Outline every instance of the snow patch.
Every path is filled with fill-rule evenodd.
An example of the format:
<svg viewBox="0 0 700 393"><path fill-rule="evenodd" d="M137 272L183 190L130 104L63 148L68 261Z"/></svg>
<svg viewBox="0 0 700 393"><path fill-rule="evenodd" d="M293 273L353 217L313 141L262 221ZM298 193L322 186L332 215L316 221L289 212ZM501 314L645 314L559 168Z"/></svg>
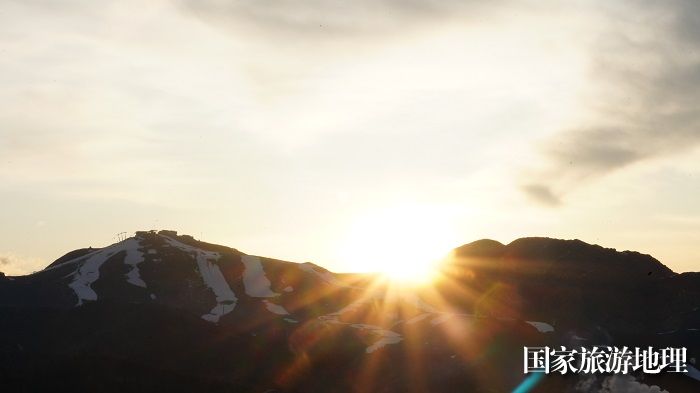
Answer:
<svg viewBox="0 0 700 393"><path fill-rule="evenodd" d="M293 287L289 286L288 286L283 289L283 290L288 293L293 291L294 290Z"/></svg>
<svg viewBox="0 0 700 393"><path fill-rule="evenodd" d="M432 315L429 313L424 313L411 318L404 323L409 324L414 324L423 320Z"/></svg>
<svg viewBox="0 0 700 393"><path fill-rule="evenodd" d="M290 323L294 323L294 324L298 323L298 321L294 319L290 318L284 318L284 320Z"/></svg>
<svg viewBox="0 0 700 393"><path fill-rule="evenodd" d="M217 323L222 316L231 312L237 304L238 299L229 286L220 270L219 266L212 263L211 260L217 260L221 256L216 253L212 253L201 251L197 253L197 262L200 272L205 283L213 291L216 296L217 305L207 314L201 318Z"/></svg>
<svg viewBox="0 0 700 393"><path fill-rule="evenodd" d="M208 321L215 323L219 321L221 317L233 311L237 304L238 299L228 284L225 278L221 272L219 266L211 262L218 260L221 256L218 252L213 252L200 249L187 245L169 237L161 235L169 244L181 250L194 254L200 274L205 284L213 291L216 296L217 305L207 314L203 315L202 318Z"/></svg>
<svg viewBox="0 0 700 393"><path fill-rule="evenodd" d="M121 243L117 243L93 253L86 259L82 263L73 274L73 281L67 285L75 292L78 299L77 307L82 305L84 300L91 301L95 301L99 298L97 294L90 286L99 279L99 270L103 263L118 251L120 251Z"/></svg>
<svg viewBox="0 0 700 393"><path fill-rule="evenodd" d="M97 249L87 254L61 263L53 266L47 267L41 270L33 272L29 275L33 275L42 273L46 271L50 271L56 269L58 269L71 264L75 264L83 261L93 256L113 247L119 243L116 243L104 248Z"/></svg>
<svg viewBox="0 0 700 393"><path fill-rule="evenodd" d="M271 290L271 283L265 274L260 258L256 256L243 255L241 259L245 267L243 278L244 287L247 294L252 297L266 298L280 296Z"/></svg>
<svg viewBox="0 0 700 393"><path fill-rule="evenodd" d="M351 303L345 307L338 311L322 316L318 317L319 319L324 321L333 320L338 320L341 315L347 312L354 311L361 307L361 306L370 303L367 301L359 300Z"/></svg>
<svg viewBox="0 0 700 393"><path fill-rule="evenodd" d="M289 315L290 313L282 306L271 302L266 300L262 300L268 310L273 313L280 315Z"/></svg>
<svg viewBox="0 0 700 393"><path fill-rule="evenodd" d="M63 266L69 263L80 263L77 269L72 275L73 281L67 285L73 290L78 298L77 306L83 305L83 301L95 301L99 298L97 294L90 286L99 279L99 270L104 263L112 256L118 252L125 251L124 263L133 267L126 275L128 282L134 285L146 288L146 283L141 279L137 265L143 261L143 254L139 251L140 243L138 238L133 237L98 250L87 255L64 263L58 266Z"/></svg>
<svg viewBox="0 0 700 393"><path fill-rule="evenodd" d="M144 261L144 255L139 250L140 243L138 239L134 238L129 238L123 242L126 251L126 255L124 259L124 263L131 266L132 268L126 275L128 283L139 287L146 288L146 284L140 276L138 265L139 264Z"/></svg>
<svg viewBox="0 0 700 393"><path fill-rule="evenodd" d="M527 324L529 324L537 329L540 333L544 333L551 332L555 331L554 327L549 324L543 322L531 321L526 321Z"/></svg>
<svg viewBox="0 0 700 393"><path fill-rule="evenodd" d="M672 330L664 332L658 332L657 335L663 335L674 334L678 332L678 329L674 330Z"/></svg>
<svg viewBox="0 0 700 393"><path fill-rule="evenodd" d="M431 325L436 326L446 322L454 316L453 314L445 314L431 320Z"/></svg>
<svg viewBox="0 0 700 393"><path fill-rule="evenodd" d="M382 328L377 326L365 324L351 324L350 326L354 328L359 329L367 330L376 335L381 337L371 345L366 348L366 353L371 353L379 349L391 344L395 344L400 342L404 339L401 335L395 332L388 330Z"/></svg>
<svg viewBox="0 0 700 393"><path fill-rule="evenodd" d="M399 343L403 340L403 337L399 334L390 330L386 330L381 327L373 325L341 322L339 318L343 313L354 310L362 305L368 303L365 301L355 301L337 312L318 317L318 319L326 323L333 324L348 325L353 328L358 329L368 330L372 333L381 337L366 349L366 353L371 353L378 349L382 348L387 345Z"/></svg>

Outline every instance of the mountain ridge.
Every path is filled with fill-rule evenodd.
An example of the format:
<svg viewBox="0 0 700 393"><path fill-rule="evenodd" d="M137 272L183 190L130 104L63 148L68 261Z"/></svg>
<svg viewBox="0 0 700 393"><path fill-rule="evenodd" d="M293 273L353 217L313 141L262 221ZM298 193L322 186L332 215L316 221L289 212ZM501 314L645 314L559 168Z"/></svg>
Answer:
<svg viewBox="0 0 700 393"><path fill-rule="evenodd" d="M488 256L489 251L493 253L503 249L507 249L525 242L561 242L567 244L573 244L613 253L628 254L632 255L636 257L649 259L659 263L675 274L684 274L676 272L651 255L632 250L620 250L610 247L606 247L593 243L589 243L579 239L564 239L540 236L527 236L518 238L506 244L487 238L479 239L454 248L452 251L458 255L466 250L472 255ZM178 235L176 231L168 230L152 231L136 231L135 234L144 234L158 232L177 236L192 246L210 249L229 249L235 252L241 252L235 248L228 246L204 242L196 239L190 235ZM81 248L70 251L47 265L44 269L81 257L90 252L102 249L90 247L88 248ZM364 274L373 272L333 272L336 274ZM312 263L314 262L291 262L294 263ZM321 265L314 263L317 267L323 267ZM480 251L476 251L477 248L483 249Z"/></svg>
<svg viewBox="0 0 700 393"><path fill-rule="evenodd" d="M69 367L88 368L112 383L120 378L110 367L142 375L141 364L161 379L146 391L156 391L182 383L192 391L208 385L225 392L238 386L248 391L308 392L334 390L345 392L454 391L454 386L468 386L477 392L510 391L522 380L522 347L588 343L609 345L686 345L692 357L700 356L700 339L694 329L700 327L700 275L677 274L647 255L614 251L578 241L526 237L505 245L488 239L461 245L443 267L444 279L424 288L401 289L373 274L336 274L312 263L296 263L245 254L234 248L204 242L172 231L139 231L132 237L104 248L80 249L68 253L32 275L8 277L0 282L0 346L5 360L0 361L0 375L8 375L15 387L31 390L40 386L41 377ZM577 378L549 377L542 385L542 392L576 391ZM657 383L669 389L694 389L696 380L684 376L662 375ZM407 363L406 350L422 361L440 366L419 378ZM86 390L110 391L103 381L85 382L74 377L68 379ZM363 365L370 361L384 378L369 377ZM268 364L259 370L245 367L255 358ZM142 380L129 380L126 387L143 386ZM602 386L605 375L595 382Z"/></svg>

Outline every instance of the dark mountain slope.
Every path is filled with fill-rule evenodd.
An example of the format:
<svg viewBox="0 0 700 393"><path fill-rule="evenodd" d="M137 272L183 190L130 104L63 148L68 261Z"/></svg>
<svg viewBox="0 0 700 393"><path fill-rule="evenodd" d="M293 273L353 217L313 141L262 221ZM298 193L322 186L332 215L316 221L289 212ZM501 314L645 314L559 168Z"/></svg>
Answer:
<svg viewBox="0 0 700 393"><path fill-rule="evenodd" d="M431 287L410 290L397 288L373 275L337 275L310 263L300 264L248 255L232 248L207 243L169 231L137 233L134 237L101 249L84 249L69 253L37 274L0 279L0 384L10 391L79 391L348 392L509 392L522 381L522 346L636 345L687 346L691 357L699 357L700 274L675 274L650 256L629 252L622 253L581 242L541 238L520 239L507 245L485 239L458 248L445 266L445 278ZM581 377L569 375L546 377L535 391L548 392L577 391ZM686 376L663 374L652 380L673 392L696 391L699 382ZM606 376L597 376L591 386L600 388Z"/></svg>
<svg viewBox="0 0 700 393"><path fill-rule="evenodd" d="M455 249L453 262L446 268L449 275L468 288L474 288L478 294L499 285L508 288L508 304L517 304L518 312L532 317L554 322L565 328L593 322L623 332L642 330L665 330L679 323L673 319L697 306L700 295L700 280L692 276L676 274L651 256L629 251L620 252L575 240L563 240L544 238L522 238L504 246L491 241L478 241ZM473 308L475 304L462 304Z"/></svg>

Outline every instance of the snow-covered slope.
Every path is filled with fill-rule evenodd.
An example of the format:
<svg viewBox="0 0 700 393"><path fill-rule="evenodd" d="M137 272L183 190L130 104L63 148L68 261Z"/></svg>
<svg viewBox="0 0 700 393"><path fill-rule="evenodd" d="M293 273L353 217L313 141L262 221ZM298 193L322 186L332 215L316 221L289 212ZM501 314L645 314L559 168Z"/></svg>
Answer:
<svg viewBox="0 0 700 393"><path fill-rule="evenodd" d="M436 284L436 288L399 290L370 276L335 274L311 263L293 263L246 254L232 248L206 243L170 231L144 232L101 249L82 249L68 254L45 269L28 276L0 278L0 306L8 307L0 324L0 333L16 341L0 341L0 351L9 348L16 359L31 342L21 338L26 331L40 343L41 337L69 337L65 354L80 348L94 348L99 354L105 344L115 346L105 353L112 359L129 359L143 365L144 359L167 364L175 370L224 378L274 369L274 375L256 375L252 380L311 381L319 375L334 378L348 370L350 381L365 375L351 370L359 365L372 365L393 384L417 370L401 369L409 356L431 373L432 389L402 385L374 391L452 391L462 383L473 383L482 375L494 375L500 385L491 391L507 391L518 385L523 369L517 366L513 374L500 374L497 365L510 365L522 358L522 346L614 344L623 331L608 324L621 322L612 312L596 320L597 308L577 315L564 300L599 296L604 290L567 292L578 283L570 275L571 265L561 273L562 283L550 280L536 286L536 272L526 271L523 287L511 278L526 264L507 253L499 263L492 259L503 246L489 244L487 263L469 265L448 285ZM624 341L661 346L688 343L691 356L697 357L699 304L693 303L693 276L675 277L664 275L652 287L682 319L666 318L644 330L636 330ZM151 354L182 341L202 340L202 345L192 347L188 355L216 363L202 371L176 355L181 351L167 352L168 356ZM4 317L26 306L26 310L39 310L49 318L22 325L31 319L22 314L13 319ZM537 307L539 298L554 291L560 298L547 299L547 307ZM554 275L555 262L532 264L546 267L543 274ZM656 272L667 273L646 257L641 260ZM697 380L697 370L693 365L684 380ZM155 346L149 344L164 334L176 334ZM251 372L247 366L252 361L266 366ZM662 314L651 306L641 316ZM642 286L633 286L634 296L645 293ZM318 391L305 385L289 391ZM617 308L620 296L606 300ZM528 252L543 252L527 242ZM682 298L675 298L676 285L681 288ZM51 327L50 334L40 329L43 323ZM51 312L69 316L51 319ZM608 253L596 249L592 256ZM647 274L638 281L649 281Z"/></svg>

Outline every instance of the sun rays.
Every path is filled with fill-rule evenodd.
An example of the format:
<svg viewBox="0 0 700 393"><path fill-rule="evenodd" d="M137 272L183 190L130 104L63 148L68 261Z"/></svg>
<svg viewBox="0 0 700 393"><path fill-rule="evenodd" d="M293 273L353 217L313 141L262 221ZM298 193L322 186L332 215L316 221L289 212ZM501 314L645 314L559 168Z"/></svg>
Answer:
<svg viewBox="0 0 700 393"><path fill-rule="evenodd" d="M457 244L457 237L450 224L450 219L441 208L418 204L403 204L370 212L356 219L349 229L339 248L339 257L352 271L370 271L379 273L388 280L408 284L428 284L438 277L438 270L446 252Z"/></svg>
<svg viewBox="0 0 700 393"><path fill-rule="evenodd" d="M347 276L343 278L345 285L327 286L323 294L315 293L303 302L298 303L295 308L299 311L312 304L317 304L320 299L341 297L350 300L332 313L320 315L305 326L300 326L293 334L293 350L295 357L277 381L288 386L303 380L307 372L320 362L327 362L331 348L334 357L360 360L352 383L361 391L376 389L380 390L385 382L381 371L389 367L400 367L406 374L406 392L428 391L431 383L429 370L432 359L448 357L456 366L477 364L482 368L481 360L498 352L498 330L491 332L490 328L477 328L482 325L491 326L485 317L465 313L461 304L457 306L447 299L459 298L476 305L479 299L479 292L464 285L463 276L454 274L450 269L435 268L434 277L429 283L421 286L407 285L405 281L389 278L384 274ZM368 350L381 340L380 330L390 331L400 336L401 341L381 346L376 350ZM450 353L443 353L434 348L450 348ZM487 376L493 373L484 369ZM397 351L402 352L397 358Z"/></svg>
<svg viewBox="0 0 700 393"><path fill-rule="evenodd" d="M357 274L337 275L338 280L323 286L321 291L298 291L299 298L288 309L309 316L307 322L295 328L290 335L290 350L294 355L275 380L280 386L291 387L302 385L311 379L313 371L320 364L337 364L339 383L355 386L357 392L379 391L397 380L386 381L386 370L400 370L402 392L428 392L438 381L431 366L435 364L448 364L452 369L444 376L457 375L457 384L473 386L498 386L505 391L515 388L521 381L499 378L500 372L496 365L509 361L514 349L508 335L514 329L528 336L530 329L518 319L519 303L509 301L514 295L503 288L502 283L490 281L481 274L493 268L489 263L449 254L432 272L433 278L421 286L383 274ZM386 342L386 332L390 332L391 341Z"/></svg>

